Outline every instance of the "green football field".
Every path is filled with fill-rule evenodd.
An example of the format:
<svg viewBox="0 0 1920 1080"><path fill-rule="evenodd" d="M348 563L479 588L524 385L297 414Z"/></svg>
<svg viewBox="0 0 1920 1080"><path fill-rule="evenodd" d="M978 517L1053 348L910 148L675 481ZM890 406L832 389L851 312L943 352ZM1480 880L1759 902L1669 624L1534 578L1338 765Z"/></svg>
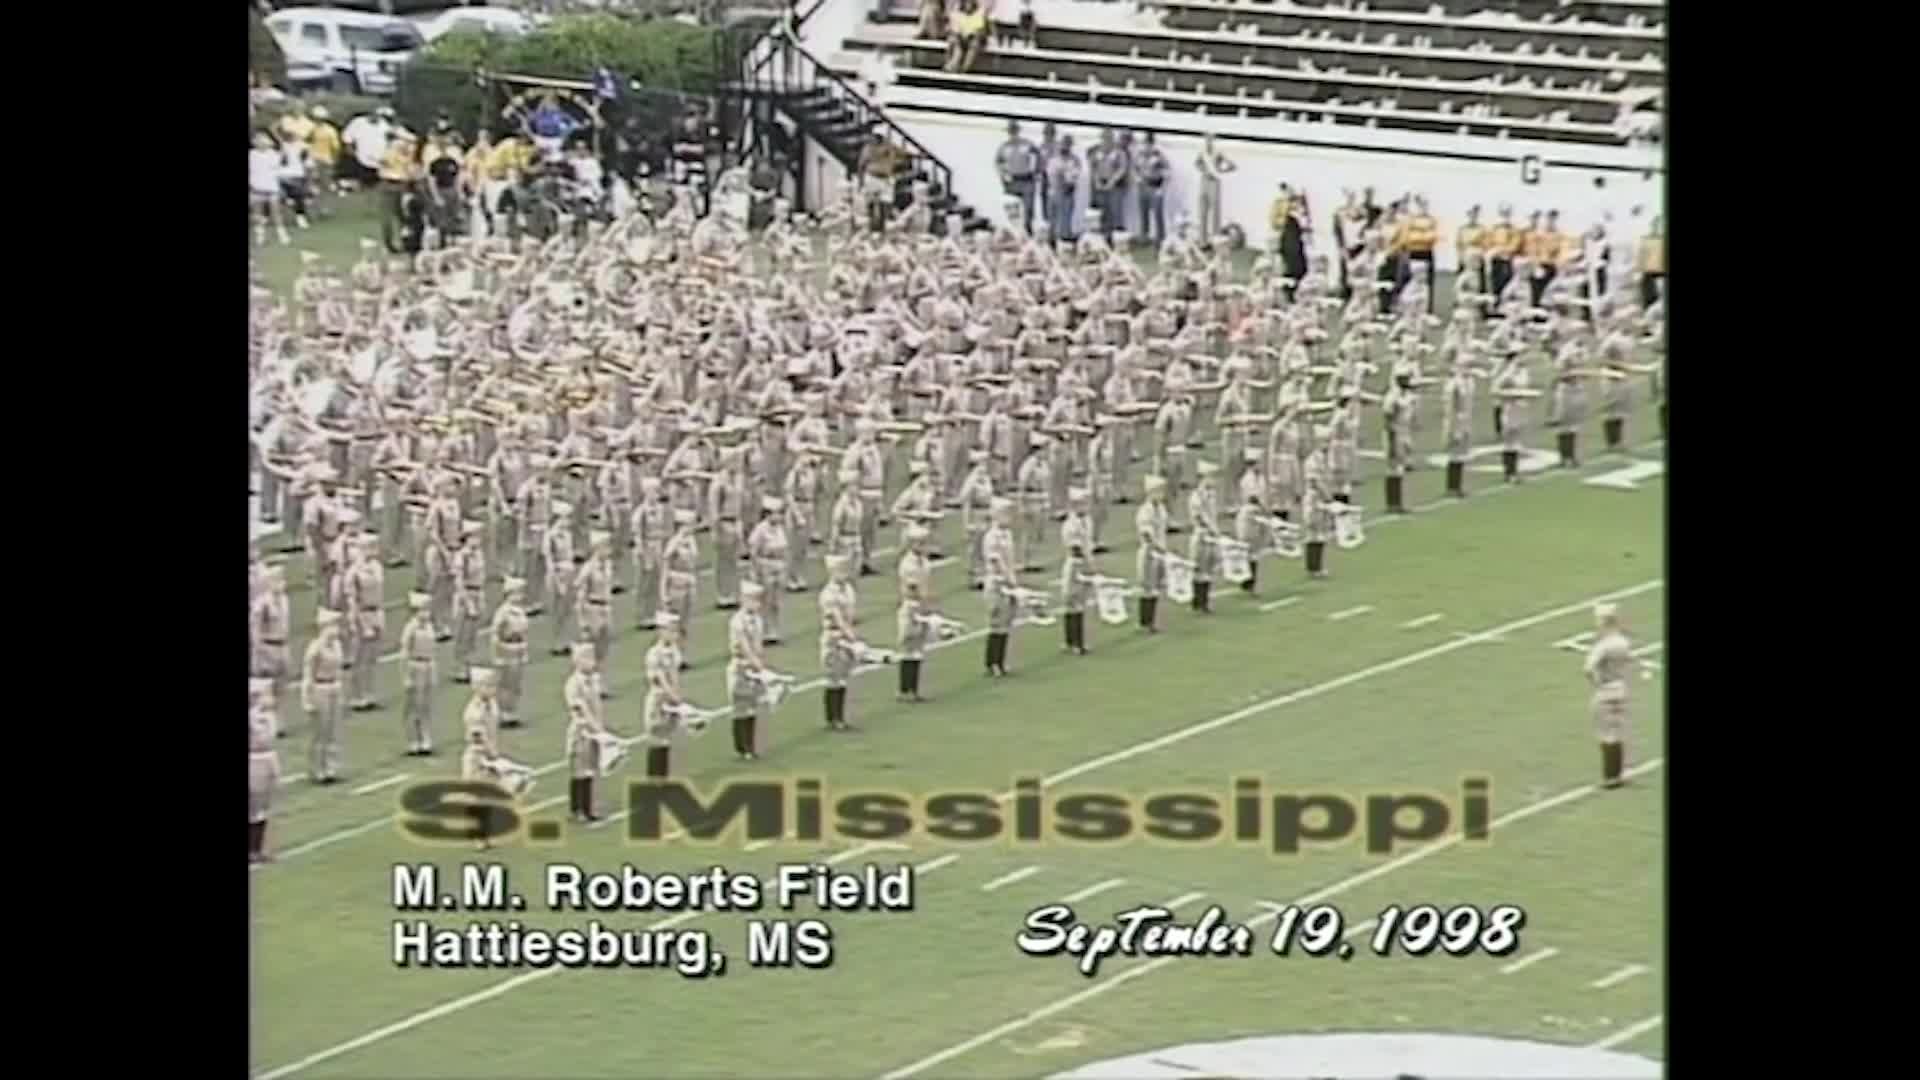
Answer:
<svg viewBox="0 0 1920 1080"><path fill-rule="evenodd" d="M304 783L303 723L292 709L270 842L279 861L252 874L252 1061L256 1077L1048 1076L1111 1058L1239 1037L1308 1032L1469 1033L1663 1057L1663 484L1652 413L1629 421L1630 454L1600 455L1598 421L1583 434L1584 465L1501 486L1495 454L1477 460L1468 500L1442 499L1440 470L1429 465L1407 481L1414 515L1381 519L1377 460L1356 495L1371 510L1365 546L1330 552L1331 578L1309 582L1298 560L1265 560L1257 597L1223 586L1210 617L1163 603L1161 634L1091 621L1093 656L1064 655L1057 626L1017 632L1006 681L981 677L982 604L950 562L935 577L944 608L970 631L928 658L925 705L895 704L890 668L860 674L850 697L856 737L823 732L818 688L797 691L773 717L759 764L736 765L723 730L696 740L678 769L702 786L734 778L822 777L833 790L1008 792L1019 778L1044 779L1048 794L1210 792L1227 801L1234 778L1256 776L1273 792L1430 793L1457 806L1464 777L1491 781L1491 835L1366 853L1356 841L1278 856L1259 844L957 844L916 836L896 846L822 842L631 845L612 781L599 785L604 828L568 827L558 845L507 844L493 852L529 899L525 925L707 931L730 962L723 977L689 980L669 970L399 970L391 961L395 920L424 918L456 930L476 916L399 914L392 908L392 867L431 861L452 881L474 852L417 845L394 825L397 794L412 782L455 774L462 686L437 696L437 759L402 757L397 666L382 665L382 712L348 715L345 782L324 790ZM538 890L546 864L564 861L597 870L772 872L783 861L917 867L913 913L830 913L835 960L823 971L748 966L746 921L782 913L546 913ZM1014 944L1029 910L1065 900L1091 925L1143 904L1173 905L1187 919L1217 904L1230 921L1260 921L1248 958L1108 959L1090 980L1065 956L1025 957ZM1647 668L1635 691L1630 786L1602 793L1578 651L1597 600L1616 599ZM1507 956L1371 956L1368 923L1386 907L1524 907L1518 947ZM536 618L524 730L505 733L504 752L543 771L526 804L536 820L564 819L562 659L546 656L547 623ZM1357 948L1352 960L1271 955L1273 904L1337 906ZM618 731L637 731L645 644L631 596L619 596L607 718ZM722 705L724 619L706 594L693 626L691 698ZM820 671L811 597L788 596L787 643L771 652L774 665L810 680ZM892 575L860 581L862 626L875 644L892 644ZM1107 572L1132 576L1131 507L1113 508ZM312 624L304 558L288 555L296 628ZM411 571L388 571L390 599L403 600Z"/></svg>

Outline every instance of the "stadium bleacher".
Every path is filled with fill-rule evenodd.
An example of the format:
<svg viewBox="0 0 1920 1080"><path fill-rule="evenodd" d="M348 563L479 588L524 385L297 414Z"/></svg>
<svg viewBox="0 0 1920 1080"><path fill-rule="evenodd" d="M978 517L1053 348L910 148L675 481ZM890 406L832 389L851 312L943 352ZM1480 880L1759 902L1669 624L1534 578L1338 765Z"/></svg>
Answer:
<svg viewBox="0 0 1920 1080"><path fill-rule="evenodd" d="M1033 0L1037 29L1033 45L1010 41L1018 11L1012 0L1002 0L994 17L1002 32L970 72L944 71L945 42L917 37L918 0L889 0L826 61L846 75L906 87L1146 108L1175 113L1195 113L1616 146L1631 140L1633 111L1658 97L1664 85L1664 3L1656 0L1377 0L1366 3L1305 3L1294 0L1156 0L1141 4L1079 0Z"/></svg>

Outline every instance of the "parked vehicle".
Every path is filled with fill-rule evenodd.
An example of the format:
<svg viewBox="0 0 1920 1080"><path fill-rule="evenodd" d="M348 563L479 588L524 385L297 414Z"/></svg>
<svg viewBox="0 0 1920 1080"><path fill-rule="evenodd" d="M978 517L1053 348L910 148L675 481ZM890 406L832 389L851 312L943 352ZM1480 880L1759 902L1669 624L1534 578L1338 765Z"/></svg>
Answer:
<svg viewBox="0 0 1920 1080"><path fill-rule="evenodd" d="M290 82L305 86L325 77L331 90L342 93L392 94L400 70L425 41L413 23L387 16L332 8L298 7L277 11L265 21L286 57Z"/></svg>
<svg viewBox="0 0 1920 1080"><path fill-rule="evenodd" d="M480 31L511 35L525 34L535 26L529 17L516 11L500 8L468 6L452 8L427 18L414 19L415 23L426 42L431 43L453 31Z"/></svg>

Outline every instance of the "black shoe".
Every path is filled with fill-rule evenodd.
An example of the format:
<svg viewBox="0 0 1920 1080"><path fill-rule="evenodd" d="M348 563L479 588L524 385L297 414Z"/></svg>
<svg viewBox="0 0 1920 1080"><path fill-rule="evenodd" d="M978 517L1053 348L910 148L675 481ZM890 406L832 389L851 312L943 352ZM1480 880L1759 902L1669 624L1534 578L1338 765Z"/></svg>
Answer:
<svg viewBox="0 0 1920 1080"><path fill-rule="evenodd" d="M514 729L521 728L524 724L518 719L503 719L500 723L501 728Z"/></svg>

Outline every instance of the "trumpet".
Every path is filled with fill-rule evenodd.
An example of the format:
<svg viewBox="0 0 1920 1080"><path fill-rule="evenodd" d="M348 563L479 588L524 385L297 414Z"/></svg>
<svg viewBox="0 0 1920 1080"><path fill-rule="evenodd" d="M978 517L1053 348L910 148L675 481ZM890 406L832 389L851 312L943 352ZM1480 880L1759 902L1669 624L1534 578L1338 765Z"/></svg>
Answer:
<svg viewBox="0 0 1920 1080"><path fill-rule="evenodd" d="M487 768L509 794L515 797L521 797L529 793L535 784L534 772L532 768L522 765L504 757L494 757L488 761Z"/></svg>
<svg viewBox="0 0 1920 1080"><path fill-rule="evenodd" d="M1052 611L1052 597L1044 591L1017 586L1011 586L1004 591L1016 606L1018 621L1028 624L1045 626L1052 625L1057 621Z"/></svg>
<svg viewBox="0 0 1920 1080"><path fill-rule="evenodd" d="M776 709L798 684L798 677L766 668L753 671L747 676L759 685L760 704L769 711Z"/></svg>
<svg viewBox="0 0 1920 1080"><path fill-rule="evenodd" d="M940 614L930 612L914 616L920 624L926 626L937 637L944 640L950 640L966 632L966 624Z"/></svg>

